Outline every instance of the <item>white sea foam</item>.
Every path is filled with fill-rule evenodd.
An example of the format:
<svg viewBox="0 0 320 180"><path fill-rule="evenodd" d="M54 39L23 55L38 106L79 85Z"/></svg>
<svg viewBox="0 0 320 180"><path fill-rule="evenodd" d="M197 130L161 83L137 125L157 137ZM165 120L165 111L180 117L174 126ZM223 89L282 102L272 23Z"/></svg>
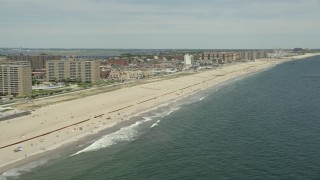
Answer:
<svg viewBox="0 0 320 180"><path fill-rule="evenodd" d="M92 144L84 149L72 155L73 156L81 153L94 151L111 146L120 142L132 141L137 135L137 127L145 122L150 121L151 118L143 118L146 120L136 122L135 124L129 125L131 126L121 128L120 130L113 133L107 135Z"/></svg>
<svg viewBox="0 0 320 180"><path fill-rule="evenodd" d="M152 115L154 116L143 117L144 120L139 121L134 124L130 125L131 126L121 128L120 130L113 133L107 135L103 137L89 146L83 149L72 155L72 156L77 155L81 153L87 152L96 151L103 148L106 148L121 142L126 142L134 140L138 135L138 127L142 124L151 121L155 118L168 116L168 115L177 110L181 108L179 107L166 111L160 113L154 114ZM159 119L157 122L153 124L150 128L151 128L158 125L160 121Z"/></svg>
<svg viewBox="0 0 320 180"><path fill-rule="evenodd" d="M151 125L150 128L153 128L159 124L157 123L155 123Z"/></svg>
<svg viewBox="0 0 320 180"><path fill-rule="evenodd" d="M152 120L152 118L150 117L143 117L144 121L143 119L143 122L147 122Z"/></svg>
<svg viewBox="0 0 320 180"><path fill-rule="evenodd" d="M198 100L201 101L207 97L207 96L203 97L202 97Z"/></svg>
<svg viewBox="0 0 320 180"><path fill-rule="evenodd" d="M176 108L171 110L165 115L167 116L171 114L171 113L180 109L180 107L178 107Z"/></svg>
<svg viewBox="0 0 320 180"><path fill-rule="evenodd" d="M27 164L20 167L14 168L7 171L0 175L0 180L7 180L5 179L18 176L23 172L28 172L32 170L34 168L41 165L45 164L48 160L49 159L42 159L38 161L34 161L32 162Z"/></svg>
<svg viewBox="0 0 320 180"><path fill-rule="evenodd" d="M160 121L161 120L157 120L157 122L153 124L152 124L150 128L152 128L159 125Z"/></svg>

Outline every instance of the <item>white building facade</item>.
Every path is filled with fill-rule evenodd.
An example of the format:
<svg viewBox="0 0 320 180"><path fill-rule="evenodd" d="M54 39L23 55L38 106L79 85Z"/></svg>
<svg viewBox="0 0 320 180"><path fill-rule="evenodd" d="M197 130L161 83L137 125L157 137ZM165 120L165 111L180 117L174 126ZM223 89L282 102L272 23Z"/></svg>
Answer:
<svg viewBox="0 0 320 180"><path fill-rule="evenodd" d="M194 60L194 56L192 55L186 54L184 57L184 65L187 66L192 66Z"/></svg>

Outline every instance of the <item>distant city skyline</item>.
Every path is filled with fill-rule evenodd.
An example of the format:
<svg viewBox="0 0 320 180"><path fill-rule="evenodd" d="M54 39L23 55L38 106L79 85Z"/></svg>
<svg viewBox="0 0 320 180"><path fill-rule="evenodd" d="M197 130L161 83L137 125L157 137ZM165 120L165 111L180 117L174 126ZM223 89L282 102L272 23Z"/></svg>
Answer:
<svg viewBox="0 0 320 180"><path fill-rule="evenodd" d="M318 22L320 18L320 0L207 0L163 0L159 1L154 0L68 0L0 0L0 48L9 47L42 48L119 48L152 49L262 49L303 47L304 48L320 48L320 26Z"/></svg>

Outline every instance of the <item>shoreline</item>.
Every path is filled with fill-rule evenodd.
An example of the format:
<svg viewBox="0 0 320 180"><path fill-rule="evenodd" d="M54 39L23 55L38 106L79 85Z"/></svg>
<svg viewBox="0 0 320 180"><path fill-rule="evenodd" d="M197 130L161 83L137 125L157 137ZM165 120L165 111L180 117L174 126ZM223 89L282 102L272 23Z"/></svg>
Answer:
<svg viewBox="0 0 320 180"><path fill-rule="evenodd" d="M9 129L3 132L9 132L4 138L0 136L0 148L19 141L25 141L19 143L25 150L16 153L12 151L14 146L10 146L0 149L0 153L7 157L0 157L0 174L10 169L44 157L48 154L68 146L74 146L74 143L81 142L88 144L87 140L101 137L103 131L115 132L122 124L126 124L130 118L138 116L162 105L188 97L201 90L216 86L238 77L243 77L253 73L257 73L268 69L280 63L291 61L290 59L270 60L259 60L252 62L233 64L214 70L197 73L193 75L135 86L122 89L77 100L65 102L55 105L51 105L37 110L29 116L17 118L8 123L2 123L1 125L8 125ZM14 130L17 124L27 125L33 121L37 121L33 124L37 127L33 133L32 128L21 128L22 133L13 132L10 134L10 130ZM69 106L73 106L76 110L72 109L60 116L48 111L56 110L65 111ZM105 101L96 102L97 99L107 98L112 99L108 107ZM313 54L308 56L294 57L296 60L318 55L320 54ZM43 118L55 123L50 123L43 129L39 129L46 125L47 121L43 123ZM138 97L128 97L134 95L138 92L146 93ZM86 105L82 105L83 101L91 101ZM130 91L135 93L127 95ZM81 119L88 120L83 123ZM78 110L85 112L77 113ZM89 105L93 106L87 110ZM127 98L131 98L128 103ZM80 124L83 125L80 130ZM48 135L47 132L53 132ZM113 98L110 94L115 95Z"/></svg>

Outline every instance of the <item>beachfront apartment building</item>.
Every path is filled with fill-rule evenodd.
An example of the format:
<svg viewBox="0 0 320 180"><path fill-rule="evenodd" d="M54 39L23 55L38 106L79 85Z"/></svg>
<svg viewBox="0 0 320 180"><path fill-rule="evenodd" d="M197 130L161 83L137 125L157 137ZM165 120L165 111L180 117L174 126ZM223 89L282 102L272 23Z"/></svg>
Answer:
<svg viewBox="0 0 320 180"><path fill-rule="evenodd" d="M268 51L241 51L240 54L240 58L243 60L253 60L257 59L266 58L268 57Z"/></svg>
<svg viewBox="0 0 320 180"><path fill-rule="evenodd" d="M63 57L59 55L53 55L43 54L45 53L38 55L26 55L22 54L14 55L8 55L6 58L7 60L12 61L25 61L29 62L32 70L34 71L37 69L41 69L45 68L46 62L46 61L51 60L59 60Z"/></svg>
<svg viewBox="0 0 320 180"><path fill-rule="evenodd" d="M241 60L253 60L263 58L267 58L268 56L268 51L264 50L249 50L251 51L246 51L228 52L205 52L201 54L200 53L199 60L214 60L218 63L223 63L236 61Z"/></svg>
<svg viewBox="0 0 320 180"><path fill-rule="evenodd" d="M187 66L192 66L194 62L194 56L193 55L185 54L184 57L184 65Z"/></svg>
<svg viewBox="0 0 320 180"><path fill-rule="evenodd" d="M31 68L29 63L24 61L20 61L16 62L9 62L1 64L0 65L0 95L3 96L9 95L18 96L30 95L32 92L32 85Z"/></svg>
<svg viewBox="0 0 320 180"><path fill-rule="evenodd" d="M236 61L240 59L240 53L238 52L205 52L201 54L200 53L199 60L214 60L218 63L224 63L229 62Z"/></svg>
<svg viewBox="0 0 320 180"><path fill-rule="evenodd" d="M46 62L46 80L49 82L53 82L64 81L85 82L97 83L100 79L100 62L98 61L89 61L75 60L75 58L71 58L67 60L50 60Z"/></svg>

